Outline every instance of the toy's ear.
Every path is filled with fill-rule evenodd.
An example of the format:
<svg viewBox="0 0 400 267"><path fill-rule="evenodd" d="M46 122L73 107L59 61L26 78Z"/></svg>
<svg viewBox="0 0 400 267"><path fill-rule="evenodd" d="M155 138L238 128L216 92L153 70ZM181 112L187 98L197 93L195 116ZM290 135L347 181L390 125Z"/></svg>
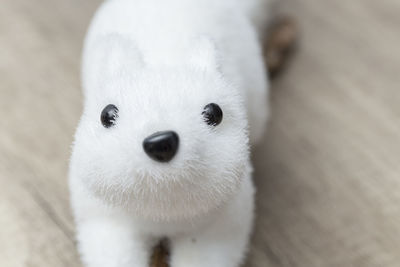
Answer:
<svg viewBox="0 0 400 267"><path fill-rule="evenodd" d="M88 87L96 86L97 83L104 83L104 80L111 79L117 75L128 73L133 73L144 67L144 62L138 49L134 42L124 36L117 34L106 34L108 35L101 36L96 39L86 47L85 54L84 71L83 75Z"/></svg>
<svg viewBox="0 0 400 267"><path fill-rule="evenodd" d="M204 70L209 70L214 71L219 69L219 66L217 49L214 42L210 39L206 37L202 36L193 39L192 44L191 52L189 58L189 64L194 67Z"/></svg>

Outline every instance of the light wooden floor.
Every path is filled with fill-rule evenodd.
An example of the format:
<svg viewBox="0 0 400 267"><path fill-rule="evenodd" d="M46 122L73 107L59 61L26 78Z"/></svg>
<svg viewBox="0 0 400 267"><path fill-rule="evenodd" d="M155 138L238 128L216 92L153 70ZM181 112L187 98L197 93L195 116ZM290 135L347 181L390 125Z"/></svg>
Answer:
<svg viewBox="0 0 400 267"><path fill-rule="evenodd" d="M272 97L273 117L263 145L255 149L254 155L258 188L258 220L248 266L356 267L400 267L400 1L396 0L287 0L282 8L297 18L303 31L300 50L291 67L275 84ZM1 0L0 8L0 267L70 267L79 266L73 236L74 229L68 203L67 168L73 132L81 111L81 95L79 85L79 59L82 40L89 20L100 0Z"/></svg>

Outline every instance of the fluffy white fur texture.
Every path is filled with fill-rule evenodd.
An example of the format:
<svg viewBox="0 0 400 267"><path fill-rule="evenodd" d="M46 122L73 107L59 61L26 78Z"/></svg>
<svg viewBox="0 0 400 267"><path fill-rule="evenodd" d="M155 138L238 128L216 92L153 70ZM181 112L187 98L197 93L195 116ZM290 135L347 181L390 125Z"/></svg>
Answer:
<svg viewBox="0 0 400 267"><path fill-rule="evenodd" d="M77 238L82 259L86 267L148 267L152 247L162 238L167 237L171 242L171 267L237 267L243 261L252 226L254 189L251 179L252 168L249 158L249 143L255 143L263 133L268 114L268 84L261 51L259 30L267 18L257 15L267 1L258 0L110 0L104 3L95 17L86 40L83 65L84 111L76 134L70 168L70 182L72 205L77 225ZM179 134L180 143L177 155L168 163L159 163L148 157L142 147L143 140L154 132L172 130ZM214 127L206 124L201 114L205 105L216 102L224 112L223 123ZM119 112L114 127L104 128L100 121L100 113L107 104L117 105Z"/></svg>

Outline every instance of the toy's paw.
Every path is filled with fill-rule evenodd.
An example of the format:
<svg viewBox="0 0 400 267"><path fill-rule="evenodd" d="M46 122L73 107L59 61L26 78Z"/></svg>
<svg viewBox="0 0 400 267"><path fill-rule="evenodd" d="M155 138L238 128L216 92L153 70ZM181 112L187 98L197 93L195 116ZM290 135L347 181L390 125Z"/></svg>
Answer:
<svg viewBox="0 0 400 267"><path fill-rule="evenodd" d="M169 263L168 265L169 259L169 241L164 239L154 248L152 258L151 256L151 260L150 267L169 267Z"/></svg>
<svg viewBox="0 0 400 267"><path fill-rule="evenodd" d="M298 36L298 29L295 21L290 17L283 16L277 18L272 24L269 29L266 42L264 46L264 53L267 66L271 78L276 77L284 68L295 50L297 44Z"/></svg>

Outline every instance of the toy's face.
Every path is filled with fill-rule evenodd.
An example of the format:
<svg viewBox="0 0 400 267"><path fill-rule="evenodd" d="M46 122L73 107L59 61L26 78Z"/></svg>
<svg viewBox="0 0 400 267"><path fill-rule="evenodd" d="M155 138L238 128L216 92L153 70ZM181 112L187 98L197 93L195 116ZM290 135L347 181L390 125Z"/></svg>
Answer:
<svg viewBox="0 0 400 267"><path fill-rule="evenodd" d="M97 75L99 82L89 82L87 86L96 85L96 88L87 88L87 96L84 113L76 135L76 141L72 163L73 174L80 178L92 194L109 204L121 206L131 209L140 215L157 219L168 219L191 218L216 208L228 200L238 189L245 173L248 160L248 149L246 111L234 89L227 85L217 70L186 67L169 67L163 68L135 67L134 74L129 73L127 65L110 75Z"/></svg>

